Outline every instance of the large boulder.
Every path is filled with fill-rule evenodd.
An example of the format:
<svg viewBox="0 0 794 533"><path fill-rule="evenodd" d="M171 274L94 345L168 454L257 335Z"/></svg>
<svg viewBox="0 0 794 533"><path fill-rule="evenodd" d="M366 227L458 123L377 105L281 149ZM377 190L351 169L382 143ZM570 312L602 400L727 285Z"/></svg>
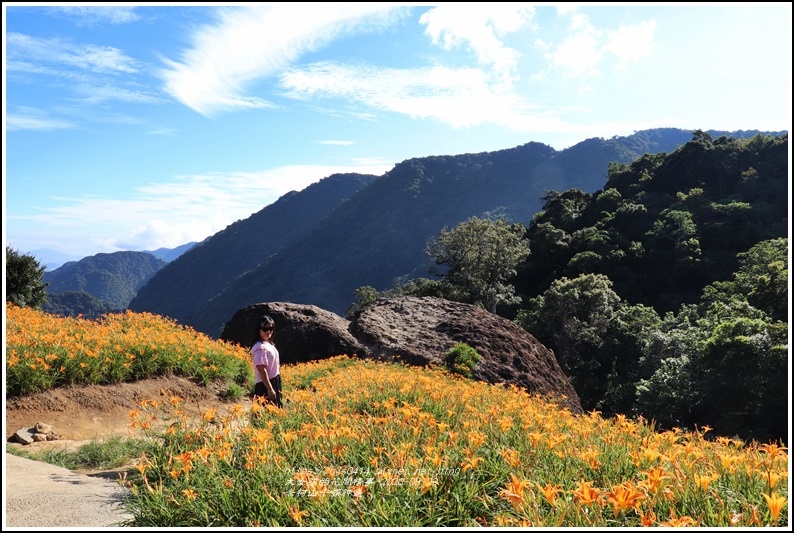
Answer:
<svg viewBox="0 0 794 533"><path fill-rule="evenodd" d="M513 384L530 392L564 399L562 403L574 413L582 413L582 408L578 396L556 360L554 353L543 345L529 333L509 320L475 306L431 297L403 297L380 299L364 308L352 319L351 332L365 347L367 356L379 359L399 360L414 365L443 364L444 354L457 343L464 343L475 349L481 356L481 360L472 373L472 377L490 383Z"/></svg>
<svg viewBox="0 0 794 533"><path fill-rule="evenodd" d="M225 324L220 339L249 348L258 340L258 325L263 314L271 316L275 323L273 341L279 351L281 362L285 364L317 360L343 354L347 354L351 356L360 354L362 349L359 343L348 331L349 321L333 313L311 305L276 302L254 304L238 310L229 322Z"/></svg>
<svg viewBox="0 0 794 533"><path fill-rule="evenodd" d="M432 364L443 365L444 354L457 343L464 343L475 349L482 357L472 374L473 378L491 383L512 384L530 392L561 399L564 406L575 413L582 413L582 408L578 396L559 366L553 353L530 334L509 320L475 306L431 297L401 297L380 299L366 306L349 320L312 305L275 302L254 304L239 310L225 326L220 339L251 347L257 339L257 325L261 316L267 314L274 319L276 326L274 341L285 364L321 359L343 354L423 366Z"/></svg>

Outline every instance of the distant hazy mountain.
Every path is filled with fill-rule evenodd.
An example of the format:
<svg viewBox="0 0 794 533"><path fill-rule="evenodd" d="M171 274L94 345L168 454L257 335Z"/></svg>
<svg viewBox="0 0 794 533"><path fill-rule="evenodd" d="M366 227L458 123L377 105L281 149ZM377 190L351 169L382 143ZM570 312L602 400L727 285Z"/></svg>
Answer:
<svg viewBox="0 0 794 533"><path fill-rule="evenodd" d="M167 263L148 252L116 252L114 253L101 253L72 262L67 263L51 272L44 272L43 281L49 283L47 290L49 294L61 294L69 292L85 292L115 309L124 310L140 288L159 270Z"/></svg>
<svg viewBox="0 0 794 533"><path fill-rule="evenodd" d="M42 248L27 253L37 259L40 265L44 266L46 271L53 271L68 262L78 261L84 257L62 253L64 252L47 248ZM145 252L151 254L167 263L175 259L198 243L190 242L174 248L160 248L156 250Z"/></svg>
<svg viewBox="0 0 794 533"><path fill-rule="evenodd" d="M172 261L190 249L198 243L195 242L191 242L172 249L164 248L160 248L156 250L147 252L168 263Z"/></svg>
<svg viewBox="0 0 794 533"><path fill-rule="evenodd" d="M27 253L33 257L38 261L40 265L45 267L45 270L50 271L55 270L67 262L80 260L81 257L68 254L55 250L46 248L42 248Z"/></svg>
<svg viewBox="0 0 794 533"><path fill-rule="evenodd" d="M647 153L669 153L692 139L693 131L668 128L641 131L627 137L593 138L561 151L536 142L496 152L415 158L401 162L384 175L373 179L340 202L336 196L320 204L324 211L294 209L290 206L318 205L306 197L324 188L333 190L340 178L329 177L298 193L292 193L245 220L241 220L188 251L158 272L138 293L128 308L165 315L217 338L223 325L240 308L257 302L276 301L310 304L341 314L352 302L355 289L367 285L381 291L392 287L397 281L428 275L429 259L424 252L427 240L471 217L494 211L505 215L509 221L527 224L542 206L547 192L576 188L593 193L604 186L610 162L629 163ZM708 131L711 136L752 137L759 131L736 132Z"/></svg>

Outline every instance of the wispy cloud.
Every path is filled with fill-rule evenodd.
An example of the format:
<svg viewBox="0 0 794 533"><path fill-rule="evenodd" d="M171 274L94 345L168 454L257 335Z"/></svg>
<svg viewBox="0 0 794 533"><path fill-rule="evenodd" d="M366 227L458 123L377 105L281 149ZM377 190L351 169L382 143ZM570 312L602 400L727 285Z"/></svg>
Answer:
<svg viewBox="0 0 794 533"><path fill-rule="evenodd" d="M76 127L73 123L61 120L35 116L30 116L7 114L5 118L7 131L24 130L29 130L50 131L55 130L68 129Z"/></svg>
<svg viewBox="0 0 794 533"><path fill-rule="evenodd" d="M495 88L489 75L478 68L465 68L431 67L415 69L389 69L328 63L317 63L304 69L287 72L281 76L280 82L289 97L302 99L319 98L339 98L360 103L375 109L403 114L419 119L436 119L455 127L465 127L485 123L496 123L518 130L525 128L530 117L528 112L533 109L532 104L513 93L503 93Z"/></svg>
<svg viewBox="0 0 794 533"><path fill-rule="evenodd" d="M62 39L52 38L37 38L11 31L6 37L7 56L9 60L16 60L49 64L63 64L89 71L100 73L136 73L139 69L139 64L135 59L126 55L119 49L108 46L99 46L87 44L76 44Z"/></svg>
<svg viewBox="0 0 794 533"><path fill-rule="evenodd" d="M173 128L162 127L156 128L147 131L148 134L153 135L157 135L170 136L176 134L177 130Z"/></svg>
<svg viewBox="0 0 794 533"><path fill-rule="evenodd" d="M343 140L324 140L316 142L319 144L326 145L330 145L349 146L355 144L355 141Z"/></svg>
<svg viewBox="0 0 794 533"><path fill-rule="evenodd" d="M78 24L85 25L112 24L120 24L134 22L141 18L136 11L134 6L59 6L49 8L50 12L59 15L67 16L76 20Z"/></svg>
<svg viewBox="0 0 794 533"><path fill-rule="evenodd" d="M49 89L62 91L62 102L69 101L72 109L61 106L60 111L51 111L73 115L69 122L50 120L46 122L30 120L18 115L13 121L13 129L33 129L46 130L64 126L72 121L103 120L107 118L108 109L103 110L103 117L86 113L86 107L96 106L110 102L119 102L137 104L160 104L166 101L162 95L139 83L136 79L144 70L140 62L114 47L80 44L62 39L33 37L28 35L12 32L7 37L7 72L28 83L41 83ZM42 82L40 78L57 78L57 83ZM81 104L79 114L74 108L75 103Z"/></svg>
<svg viewBox="0 0 794 533"><path fill-rule="evenodd" d="M192 37L192 47L184 52L179 60L163 59L168 67L161 71L166 90L182 103L198 112L209 116L218 112L244 108L274 108L275 104L262 98L245 94L246 87L253 81L275 75L305 54L322 48L339 36L378 29L390 24L406 8L392 5L360 3L332 4L312 4L309 10L304 3L223 8L218 10L218 24L200 27Z"/></svg>
<svg viewBox="0 0 794 533"><path fill-rule="evenodd" d="M118 101L139 104L154 104L163 103L164 99L160 97L136 90L132 90L114 85L86 84L80 84L73 89L79 94L78 98L82 103L94 105L110 101Z"/></svg>

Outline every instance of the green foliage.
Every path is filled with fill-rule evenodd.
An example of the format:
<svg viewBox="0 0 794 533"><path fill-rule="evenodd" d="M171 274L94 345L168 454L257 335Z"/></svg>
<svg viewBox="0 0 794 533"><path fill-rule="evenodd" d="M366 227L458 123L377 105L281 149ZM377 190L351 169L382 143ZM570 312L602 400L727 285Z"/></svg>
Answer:
<svg viewBox="0 0 794 533"><path fill-rule="evenodd" d="M246 389L236 383L229 383L223 395L222 395L224 399L231 401L240 399L247 395Z"/></svg>
<svg viewBox="0 0 794 533"><path fill-rule="evenodd" d="M345 316L349 318L361 310L366 306L379 298L379 294L377 290L370 286L358 287L354 292L354 302L345 312Z"/></svg>
<svg viewBox="0 0 794 533"><path fill-rule="evenodd" d="M86 292L80 291L75 292L69 291L62 294L48 294L46 300L42 306L42 310L48 313L60 316L67 316L74 317L81 316L88 319L97 319L108 313L117 313L122 310L114 308L110 305Z"/></svg>
<svg viewBox="0 0 794 533"><path fill-rule="evenodd" d="M545 344L554 346L557 357L564 371L569 375L578 373L577 369L583 366L589 352L601 342L607 327L613 316L620 298L612 289L612 283L606 276L599 274L585 274L573 279L562 278L553 282L551 287L540 296L529 301L527 308L518 313L517 323L532 333Z"/></svg>
<svg viewBox="0 0 794 533"><path fill-rule="evenodd" d="M700 344L700 356L694 364L693 373L697 378L696 385L703 393L701 417L707 417L716 429L725 434L747 432L755 438L766 439L785 434L787 427L788 365L787 324L743 317L721 319L718 325L711 331L711 335Z"/></svg>
<svg viewBox="0 0 794 533"><path fill-rule="evenodd" d="M473 217L451 229L444 228L437 239L431 239L427 247L427 252L438 265L444 265L449 268L443 276L448 282L465 290L475 302L494 314L498 304L513 304L521 300L515 296L514 287L507 282L516 274L516 266L529 255L529 250L523 236L525 229L521 224L509 224L504 217L490 218Z"/></svg>
<svg viewBox="0 0 794 533"><path fill-rule="evenodd" d="M91 440L74 451L69 451L65 448L61 449L51 448L32 453L23 454L32 459L49 463L72 470L81 469L100 470L117 469L129 465L130 461L137 458L147 451L151 453L153 442L140 439L123 438L118 436L111 436L98 440Z"/></svg>
<svg viewBox="0 0 794 533"><path fill-rule="evenodd" d="M43 278L45 269L32 255L22 254L6 245L5 285L6 291L6 302L10 302L22 307L40 308L45 301L47 295L46 290L47 284L43 282Z"/></svg>
<svg viewBox="0 0 794 533"><path fill-rule="evenodd" d="M453 372L468 378L472 378L472 373L481 359L481 355L472 347L464 343L457 343L445 353L443 359L448 368Z"/></svg>
<svg viewBox="0 0 794 533"><path fill-rule="evenodd" d="M741 266L734 280L734 292L746 295L748 303L764 312L774 320L785 321L788 315L788 239L778 238L758 243L749 250L738 255Z"/></svg>

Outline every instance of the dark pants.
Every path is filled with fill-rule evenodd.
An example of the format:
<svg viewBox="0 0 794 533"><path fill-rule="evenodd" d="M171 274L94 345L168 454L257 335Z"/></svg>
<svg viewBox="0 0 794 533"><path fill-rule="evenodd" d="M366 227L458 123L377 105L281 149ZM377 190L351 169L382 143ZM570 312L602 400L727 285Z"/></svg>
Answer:
<svg viewBox="0 0 794 533"><path fill-rule="evenodd" d="M269 380L276 394L276 398L275 405L279 407L283 407L282 400L282 386L280 374ZM266 387L263 382L257 382L255 385L254 396L260 396L269 401Z"/></svg>

